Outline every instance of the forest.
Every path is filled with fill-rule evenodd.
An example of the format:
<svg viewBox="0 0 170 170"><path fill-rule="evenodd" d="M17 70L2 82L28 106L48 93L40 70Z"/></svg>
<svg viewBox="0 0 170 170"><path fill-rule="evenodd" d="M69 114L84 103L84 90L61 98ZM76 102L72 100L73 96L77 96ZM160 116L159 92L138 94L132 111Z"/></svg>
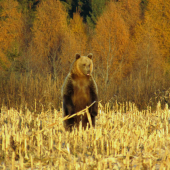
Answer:
<svg viewBox="0 0 170 170"><path fill-rule="evenodd" d="M99 100L104 104L108 102L112 105L116 103L120 104L126 102L134 102L139 109L146 109L150 106L154 109L158 100L163 104L170 104L169 96L170 94L170 26L170 0L89 0L65 0L61 1L57 0L0 0L0 106L13 107L17 109L23 109L27 108L38 113L43 109L53 108L57 109L61 108L61 88L64 80L69 71L70 66L74 59L77 52L84 56L92 52L94 65L93 75L99 90Z"/></svg>

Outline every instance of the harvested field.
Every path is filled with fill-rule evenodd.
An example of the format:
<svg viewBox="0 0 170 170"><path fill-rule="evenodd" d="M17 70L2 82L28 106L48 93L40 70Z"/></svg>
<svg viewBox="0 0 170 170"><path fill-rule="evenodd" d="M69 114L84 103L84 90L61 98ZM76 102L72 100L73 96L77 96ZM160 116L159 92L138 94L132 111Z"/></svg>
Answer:
<svg viewBox="0 0 170 170"><path fill-rule="evenodd" d="M98 170L111 169L170 169L170 112L167 106L162 111L159 103L158 103L156 112L151 112L151 109L139 112L137 108L131 103L127 103L118 107L118 105L111 109L109 108L109 104L103 107L100 103L100 110L96 120L96 129L91 128L84 131L80 127L79 131L75 128L71 133L64 130L62 123L62 110L59 111L55 110L42 111L41 114L35 114L26 109L26 113L19 112L11 108L8 110L4 105L1 109L0 118L0 169L50 169L71 170L86 169L90 170L94 169Z"/></svg>

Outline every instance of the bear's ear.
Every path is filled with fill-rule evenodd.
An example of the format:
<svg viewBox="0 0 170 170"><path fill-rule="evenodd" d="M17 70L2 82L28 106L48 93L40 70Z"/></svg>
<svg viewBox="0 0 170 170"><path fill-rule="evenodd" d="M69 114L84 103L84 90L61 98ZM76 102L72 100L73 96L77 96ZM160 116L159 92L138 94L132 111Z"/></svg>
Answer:
<svg viewBox="0 0 170 170"><path fill-rule="evenodd" d="M89 53L87 57L91 59L93 58L93 54L91 52L90 55Z"/></svg>
<svg viewBox="0 0 170 170"><path fill-rule="evenodd" d="M77 53L76 56L76 60L80 58L80 54Z"/></svg>

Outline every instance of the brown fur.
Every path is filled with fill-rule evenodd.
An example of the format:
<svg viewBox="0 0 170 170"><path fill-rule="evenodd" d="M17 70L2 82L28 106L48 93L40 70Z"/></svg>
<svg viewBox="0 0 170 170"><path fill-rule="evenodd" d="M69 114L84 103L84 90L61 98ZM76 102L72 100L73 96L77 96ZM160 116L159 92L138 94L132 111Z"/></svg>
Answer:
<svg viewBox="0 0 170 170"><path fill-rule="evenodd" d="M98 109L98 105L97 103L98 99L98 95L97 86L91 74L93 69L92 54L90 54L86 57L87 56L80 56L78 53L75 60L72 65L70 72L66 78L62 88L63 108L63 117L68 116L66 115L71 115L80 111L86 108L86 106L89 106L92 102L96 101L96 102L89 110L91 117L93 126L95 126L95 116L97 116ZM76 116L76 117L69 119L64 122L64 125L66 129L72 128L75 124L76 125L78 126L81 119L80 116ZM87 117L86 115L82 117L82 124L84 128L86 128L88 121Z"/></svg>

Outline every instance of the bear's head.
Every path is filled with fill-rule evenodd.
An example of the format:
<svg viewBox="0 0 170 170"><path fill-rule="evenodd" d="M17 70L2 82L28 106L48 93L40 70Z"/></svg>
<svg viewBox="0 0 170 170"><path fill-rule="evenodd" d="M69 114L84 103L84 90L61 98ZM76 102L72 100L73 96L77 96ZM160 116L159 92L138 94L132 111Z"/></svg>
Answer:
<svg viewBox="0 0 170 170"><path fill-rule="evenodd" d="M86 77L90 76L93 70L93 64L92 59L93 55L91 53L86 56L80 56L80 54L76 54L76 57L71 70L72 73L82 77L83 76L88 76Z"/></svg>

